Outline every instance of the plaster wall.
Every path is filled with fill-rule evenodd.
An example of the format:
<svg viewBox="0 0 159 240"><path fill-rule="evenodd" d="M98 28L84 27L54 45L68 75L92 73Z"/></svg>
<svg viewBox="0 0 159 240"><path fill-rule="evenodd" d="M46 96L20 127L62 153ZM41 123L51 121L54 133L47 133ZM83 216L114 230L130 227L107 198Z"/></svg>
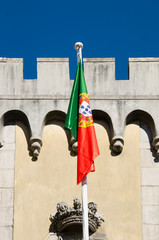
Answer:
<svg viewBox="0 0 159 240"><path fill-rule="evenodd" d="M52 212L56 211L56 205L58 201L63 201L71 205L75 196L81 199L81 186L76 184L76 157L69 154L66 134L63 128L63 122L55 121L44 127L43 138L43 146L38 161L32 161L28 154L26 138L23 131L25 127L19 123L16 129L16 144L15 167L15 189L14 212L14 240L45 240L48 234L50 225L49 216ZM106 234L109 240L121 240L125 239L134 240L142 240L141 217L141 187L140 164L139 139L139 128L138 124L132 124L127 126L125 130L125 144L124 151L119 156L113 156L109 149L109 141L107 132L108 128L102 121L95 124L100 151L100 155L96 160L96 172L88 174L88 201L93 201L97 203L99 212L100 211L105 215L105 221L98 231Z"/></svg>

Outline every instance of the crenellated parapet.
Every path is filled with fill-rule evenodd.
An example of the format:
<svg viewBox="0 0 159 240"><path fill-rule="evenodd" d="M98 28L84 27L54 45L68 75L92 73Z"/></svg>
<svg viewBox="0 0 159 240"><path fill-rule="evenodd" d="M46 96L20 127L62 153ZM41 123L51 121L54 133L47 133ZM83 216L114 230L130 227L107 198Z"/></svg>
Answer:
<svg viewBox="0 0 159 240"><path fill-rule="evenodd" d="M0 95L8 97L24 98L24 99L28 97L39 98L42 96L46 98L55 97L57 98L61 96L63 97L68 95L70 90L71 82L68 80L70 79L69 74L69 59L65 58L42 58L44 59L38 58L37 61L37 79L23 79L23 59L1 58L0 61L0 85L1 83Z"/></svg>
<svg viewBox="0 0 159 240"><path fill-rule="evenodd" d="M83 59L85 76L91 105L95 121L101 120L107 123L109 130L110 145L115 152L120 153L124 146L124 132L125 126L133 121L140 120L147 123L150 127L154 138L153 144L157 151L157 155L159 155L159 115L157 110L159 107L159 58L133 58L129 59L129 80L115 80L115 60L112 58L94 58L92 59ZM37 58L37 79L31 80L23 79L23 59L14 59L0 58L0 82L1 86L0 91L0 141L3 146L3 126L11 121L22 121L27 128L29 139L28 144L33 156L38 157L42 144L42 139L43 127L51 121L56 120L65 121L66 114L73 83L69 75L69 59L65 58ZM73 146L75 144L71 136L67 133L69 144Z"/></svg>
<svg viewBox="0 0 159 240"><path fill-rule="evenodd" d="M159 102L159 58L129 58L129 80L115 80L115 61L112 57L111 59L84 59L84 66L85 76L87 83L91 100L91 104L96 111L102 110L105 117L109 123L111 130L111 141L113 150L117 152L121 152L124 144L124 140L123 138L125 126L132 121L141 120L149 125L151 129L152 133L154 137L154 145L159 155L159 136L159 121L158 116L157 109ZM107 115L106 117L105 112Z"/></svg>

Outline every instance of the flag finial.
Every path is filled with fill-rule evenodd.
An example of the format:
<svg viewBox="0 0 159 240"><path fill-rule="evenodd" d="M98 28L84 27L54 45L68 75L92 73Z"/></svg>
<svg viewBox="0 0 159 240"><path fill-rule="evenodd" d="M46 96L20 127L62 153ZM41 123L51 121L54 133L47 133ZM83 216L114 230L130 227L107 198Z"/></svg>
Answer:
<svg viewBox="0 0 159 240"><path fill-rule="evenodd" d="M80 42L76 42L74 46L77 51L79 48L83 49L83 44Z"/></svg>
<svg viewBox="0 0 159 240"><path fill-rule="evenodd" d="M83 44L80 42L76 42L74 46L77 51L77 63L78 65L80 58L82 63L82 54Z"/></svg>

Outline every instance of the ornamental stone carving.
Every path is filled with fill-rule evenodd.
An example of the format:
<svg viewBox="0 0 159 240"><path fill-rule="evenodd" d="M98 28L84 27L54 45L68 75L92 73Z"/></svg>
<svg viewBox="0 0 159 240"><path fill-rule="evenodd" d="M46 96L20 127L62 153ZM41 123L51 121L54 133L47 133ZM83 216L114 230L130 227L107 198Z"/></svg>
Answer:
<svg viewBox="0 0 159 240"><path fill-rule="evenodd" d="M77 154L78 145L78 141L72 136L70 141L70 145L72 148L73 152Z"/></svg>
<svg viewBox="0 0 159 240"><path fill-rule="evenodd" d="M54 232L63 232L64 230L70 228L68 227L81 226L82 224L82 211L81 204L79 200L80 199L75 198L73 201L73 207L70 206L63 202L61 202L57 203L57 212L50 215L50 220L52 223L52 228ZM91 232L95 233L100 226L101 226L102 222L104 222L104 217L102 213L98 212L97 211L97 204L93 202L89 202L91 203L88 203L88 212L89 228Z"/></svg>
<svg viewBox="0 0 159 240"><path fill-rule="evenodd" d="M116 136L112 138L112 145L114 152L118 153L122 152L124 144L124 140L123 137L119 136Z"/></svg>
<svg viewBox="0 0 159 240"><path fill-rule="evenodd" d="M37 158L39 156L40 150L42 146L42 139L37 136L36 137L34 136L30 138L30 143L33 157Z"/></svg>

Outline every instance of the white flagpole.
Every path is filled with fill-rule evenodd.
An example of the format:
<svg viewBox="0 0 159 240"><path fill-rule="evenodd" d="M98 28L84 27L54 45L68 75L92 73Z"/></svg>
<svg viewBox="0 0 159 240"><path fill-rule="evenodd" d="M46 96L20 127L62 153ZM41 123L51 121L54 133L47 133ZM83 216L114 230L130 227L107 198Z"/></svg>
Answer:
<svg viewBox="0 0 159 240"><path fill-rule="evenodd" d="M82 207L83 223L83 240L87 240L89 239L89 235L88 220L88 206L87 191L87 176L83 179L82 184Z"/></svg>
<svg viewBox="0 0 159 240"><path fill-rule="evenodd" d="M83 179L82 184L82 208L83 224L83 240L87 240L89 239L89 235L88 220L88 207L87 190L87 176ZM78 65L80 58L82 63L82 54L83 44L81 42L77 42L75 45L75 49L77 50L77 63Z"/></svg>

